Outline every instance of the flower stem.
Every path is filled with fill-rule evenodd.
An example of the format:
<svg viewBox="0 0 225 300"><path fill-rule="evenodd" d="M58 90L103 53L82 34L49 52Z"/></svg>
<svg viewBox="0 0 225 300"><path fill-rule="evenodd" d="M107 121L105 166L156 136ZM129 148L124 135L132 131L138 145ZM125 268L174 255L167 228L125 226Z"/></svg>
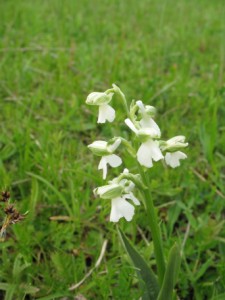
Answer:
<svg viewBox="0 0 225 300"><path fill-rule="evenodd" d="M121 100L126 112L126 113L129 118L130 114L126 98L124 94L120 89L119 87L114 84L113 85L113 89L114 91L118 96Z"/></svg>
<svg viewBox="0 0 225 300"><path fill-rule="evenodd" d="M165 272L165 265L164 254L162 244L162 240L160 228L157 220L157 216L149 188L149 182L141 166L139 164L139 171L141 176L144 183L148 188L149 189L143 190L142 190L145 200L148 218L149 218L149 223L153 241L157 267L159 282L161 286L162 284Z"/></svg>

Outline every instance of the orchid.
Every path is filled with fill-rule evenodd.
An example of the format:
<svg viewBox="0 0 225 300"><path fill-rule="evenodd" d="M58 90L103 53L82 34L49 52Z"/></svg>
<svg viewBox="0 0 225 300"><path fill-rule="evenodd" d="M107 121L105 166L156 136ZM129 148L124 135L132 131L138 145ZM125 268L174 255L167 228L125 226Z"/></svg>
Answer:
<svg viewBox="0 0 225 300"><path fill-rule="evenodd" d="M157 124L156 123L147 112L141 100L136 102L136 103L142 116L141 120L134 123L128 118L125 121L126 125L143 141L137 152L137 159L140 164L150 169L153 165L153 160L156 161L163 159L163 156L159 146L159 142L156 139L160 138L161 132Z"/></svg>
<svg viewBox="0 0 225 300"><path fill-rule="evenodd" d="M172 167L173 168L180 166L180 160L188 158L186 157L188 156L184 153L180 151L176 151L183 148L184 148L188 146L188 143L185 143L185 137L183 136L176 136L166 141L167 142L161 141L160 147L162 151L166 151L165 160L166 164Z"/></svg>
<svg viewBox="0 0 225 300"><path fill-rule="evenodd" d="M110 222L118 222L123 216L127 221L131 221L134 215L135 208L131 203L126 200L130 200L136 205L140 205L139 200L134 196L133 191L135 184L127 179L120 179L120 177L116 177L111 182L110 180L108 185L96 188L94 191L95 195L97 195L104 199L111 199L111 205ZM122 174L129 174L129 172L126 168Z"/></svg>
<svg viewBox="0 0 225 300"><path fill-rule="evenodd" d="M89 105L95 105L99 106L98 123L105 123L106 121L113 122L115 118L115 110L109 105L108 104L111 100L114 93L109 92L108 94L106 90L106 92L94 92L88 95L86 102Z"/></svg>
<svg viewBox="0 0 225 300"><path fill-rule="evenodd" d="M133 219L136 206L140 205L140 201L135 196L137 189L144 203L144 207L147 211L148 221L154 246L154 251L157 268L157 276L154 276L153 271L149 269L137 252L132 247L120 229L118 229L124 245L136 268L145 274L142 278L146 285L145 296L146 299L156 299L161 300L165 299L172 300L174 285L176 281L168 276L168 269L172 269L169 272L174 273L173 268L179 268L180 249L176 244L170 252L167 266L165 263L162 235L153 200L150 192L151 186L147 168L153 167L153 163L163 159L167 165L173 168L180 166L180 161L188 157L180 150L188 146L184 136L176 136L166 141L161 140L161 131L154 119L156 111L155 107L148 105L144 105L141 100L136 101L132 101L129 108L125 95L114 83L111 88L102 93L96 92L90 94L87 98L86 103L90 105L99 105L99 110L98 123L112 122L115 117L115 112L113 108L107 104L111 101L113 95L116 95L116 100L119 100L123 106L126 114L125 123L135 135L130 141L123 137L114 137L108 141L98 140L88 146L91 151L96 155L101 157L98 167L99 170L103 170L103 179L106 179L109 164L114 169L122 164L122 159L114 153L121 144L125 148L124 151L130 159L123 162L130 162L133 158L132 169L138 168L139 174L131 174L128 169L124 169L123 173L111 180L109 180L107 184L94 189L94 195L106 200L110 200L111 204L111 208L109 220L114 223L118 222L123 218L129 222ZM168 297L168 286L170 286L170 296Z"/></svg>
<svg viewBox="0 0 225 300"><path fill-rule="evenodd" d="M140 126L143 128L153 128L157 132L158 136L161 136L161 132L160 129L156 123L153 119L152 116L154 116L156 111L156 109L152 106L144 106L143 102L141 100L137 100L139 101L136 101L136 105L139 107L139 111L142 117L140 121Z"/></svg>
<svg viewBox="0 0 225 300"><path fill-rule="evenodd" d="M107 173L107 166L108 164L112 167L114 168L119 166L123 163L122 162L121 158L117 155L112 153L120 146L121 140L120 138L113 139L111 139L113 140L111 142L101 141L96 141L89 145L88 146L89 149L95 154L102 157L99 163L98 168L99 170L103 170L103 179L106 179Z"/></svg>

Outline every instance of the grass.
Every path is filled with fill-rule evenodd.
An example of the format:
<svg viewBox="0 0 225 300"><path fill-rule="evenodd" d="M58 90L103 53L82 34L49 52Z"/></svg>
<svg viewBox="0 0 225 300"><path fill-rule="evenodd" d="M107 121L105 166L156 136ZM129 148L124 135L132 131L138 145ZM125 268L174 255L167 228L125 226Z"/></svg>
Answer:
<svg viewBox="0 0 225 300"><path fill-rule="evenodd" d="M17 1L9 0L0 2L0 180L0 189L8 189L21 212L30 211L24 222L15 225L8 231L7 240L0 244L0 297L7 299L59 299L65 297L71 299L79 294L89 299L139 299L141 292L138 288L136 274L118 243L116 227L107 221L110 205L93 198L92 189L103 183L97 171L97 159L88 152L86 145L97 139L110 137L118 132L118 128L96 126L96 112L85 105L84 100L90 91L103 91L116 82L130 99L139 99L158 108L157 122L167 138L183 133L189 142L188 158L178 170L164 169L159 165L151 171L153 197L159 211L164 239L164 246L167 252L176 239L181 243L186 240L179 283L177 288L180 299L224 299L225 287L224 190L225 146L225 87L224 83L225 31L224 4L222 0L177 1L173 0L109 1L74 1L70 0L60 1ZM121 226L146 258L152 257L152 244L146 247L142 234L150 239L149 229L143 218L144 211L142 207L132 223L120 222ZM107 252L101 264L79 288L71 292L67 289L73 284L79 282L94 265L98 258L104 239L108 240ZM123 124L122 113L118 114L119 125L126 137L127 131ZM127 158L126 164L131 167L131 160ZM122 108L118 103L117 110L121 112Z"/></svg>

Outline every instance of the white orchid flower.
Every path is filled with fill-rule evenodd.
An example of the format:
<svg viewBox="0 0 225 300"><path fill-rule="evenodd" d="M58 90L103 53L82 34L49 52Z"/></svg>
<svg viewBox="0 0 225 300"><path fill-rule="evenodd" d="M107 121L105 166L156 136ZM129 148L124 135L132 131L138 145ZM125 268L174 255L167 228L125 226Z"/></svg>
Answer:
<svg viewBox="0 0 225 300"><path fill-rule="evenodd" d="M98 92L93 92L89 94L86 100L86 103L89 105L95 105L99 106L98 123L105 123L106 121L113 122L115 118L115 110L109 105L108 104L111 100L114 93Z"/></svg>
<svg viewBox="0 0 225 300"><path fill-rule="evenodd" d="M88 148L95 154L102 157L99 163L98 168L99 170L103 170L103 179L106 179L107 173L107 166L108 164L112 167L114 168L119 166L123 163L122 162L121 158L117 155L113 154L115 150L120 146L121 140L120 138L117 138L113 144L105 142L106 141L96 141L89 145Z"/></svg>
<svg viewBox="0 0 225 300"><path fill-rule="evenodd" d="M155 113L155 108L151 106L144 106L143 102L141 100L137 100L139 101L136 101L136 104L139 108L139 112L141 113L142 117L143 118L139 121L141 128L151 128L155 129L159 137L161 136L161 132L159 127L156 123L152 118L151 115ZM154 111L154 113L149 113L149 111L152 112Z"/></svg>
<svg viewBox="0 0 225 300"><path fill-rule="evenodd" d="M140 205L139 200L134 196L133 191L135 185L131 180L125 179L119 180L119 176L110 181L108 185L100 187L94 190L94 194L99 196L103 199L111 199L111 205L110 222L118 222L123 216L127 221L131 221L134 215L135 210L134 206L127 200L131 200L135 205ZM128 174L129 172L126 168L122 173Z"/></svg>
<svg viewBox="0 0 225 300"><path fill-rule="evenodd" d="M184 153L180 151L175 151L177 152L167 152L165 156L165 160L166 164L172 167L172 168L176 168L176 167L180 166L180 160L188 158L186 157L188 156Z"/></svg>
<svg viewBox="0 0 225 300"><path fill-rule="evenodd" d="M161 150L166 152L165 159L166 164L172 167L173 168L180 166L180 160L182 159L186 159L187 157L187 155L180 151L179 150L184 148L188 146L188 143L185 143L185 136L176 136L166 141L160 141L160 146Z"/></svg>
<svg viewBox="0 0 225 300"><path fill-rule="evenodd" d="M160 138L161 134L161 132L158 126L154 120L147 114L144 106L142 102L140 100L136 102L140 110L142 115L142 119L134 124L130 119L126 119L125 122L128 127L140 138L144 140L139 148L137 152L137 159L140 164L145 167L150 168L153 166L153 160L156 161L163 159L163 156L159 146L159 142L157 140L153 140L156 138Z"/></svg>
<svg viewBox="0 0 225 300"><path fill-rule="evenodd" d="M134 189L135 185L132 181L125 179L124 179L119 182L120 186L121 186L125 187L124 188L123 192L125 193L118 197L112 198L111 202L111 206L110 221L113 222L118 222L120 218L124 217L127 221L131 221L134 215L134 213L135 209L133 205L126 200L132 200L135 205L140 205L140 204L139 200L135 197L132 191ZM126 168L123 173L129 173L129 172Z"/></svg>

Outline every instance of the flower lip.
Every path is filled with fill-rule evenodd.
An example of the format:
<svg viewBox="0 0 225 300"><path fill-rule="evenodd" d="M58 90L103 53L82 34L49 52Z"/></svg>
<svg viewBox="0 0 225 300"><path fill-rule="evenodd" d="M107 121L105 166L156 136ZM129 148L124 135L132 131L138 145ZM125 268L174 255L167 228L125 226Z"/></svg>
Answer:
<svg viewBox="0 0 225 300"><path fill-rule="evenodd" d="M106 121L110 122L110 123L114 121L115 117L115 111L111 106L106 103L102 103L104 104L99 105L99 110L98 119L97 123L105 123Z"/></svg>
<svg viewBox="0 0 225 300"><path fill-rule="evenodd" d="M158 141L154 141L150 139L150 140L147 141L143 143L142 144L138 150L137 155L138 162L143 166L150 168L153 166L153 161L158 161L164 158L159 147L159 143Z"/></svg>
<svg viewBox="0 0 225 300"><path fill-rule="evenodd" d="M135 209L133 205L128 202L125 198L121 197L114 197L111 202L111 206L110 221L113 222L117 222L122 218L124 217L128 222L131 221L134 215L134 213Z"/></svg>
<svg viewBox="0 0 225 300"><path fill-rule="evenodd" d="M180 160L186 159L187 157L188 156L184 153L180 151L176 151L172 153L168 152L167 152L165 156L165 160L166 164L173 168L175 168L179 166L180 166Z"/></svg>
<svg viewBox="0 0 225 300"><path fill-rule="evenodd" d="M140 203L138 199L136 198L132 192L127 193L129 194L125 194L119 197L116 197L111 200L111 205L110 221L113 222L118 222L121 218L125 217L126 221L131 221L134 215L135 210L134 206L135 204L136 205L140 205ZM133 206L131 203L126 200L131 200L133 203L134 205Z"/></svg>

